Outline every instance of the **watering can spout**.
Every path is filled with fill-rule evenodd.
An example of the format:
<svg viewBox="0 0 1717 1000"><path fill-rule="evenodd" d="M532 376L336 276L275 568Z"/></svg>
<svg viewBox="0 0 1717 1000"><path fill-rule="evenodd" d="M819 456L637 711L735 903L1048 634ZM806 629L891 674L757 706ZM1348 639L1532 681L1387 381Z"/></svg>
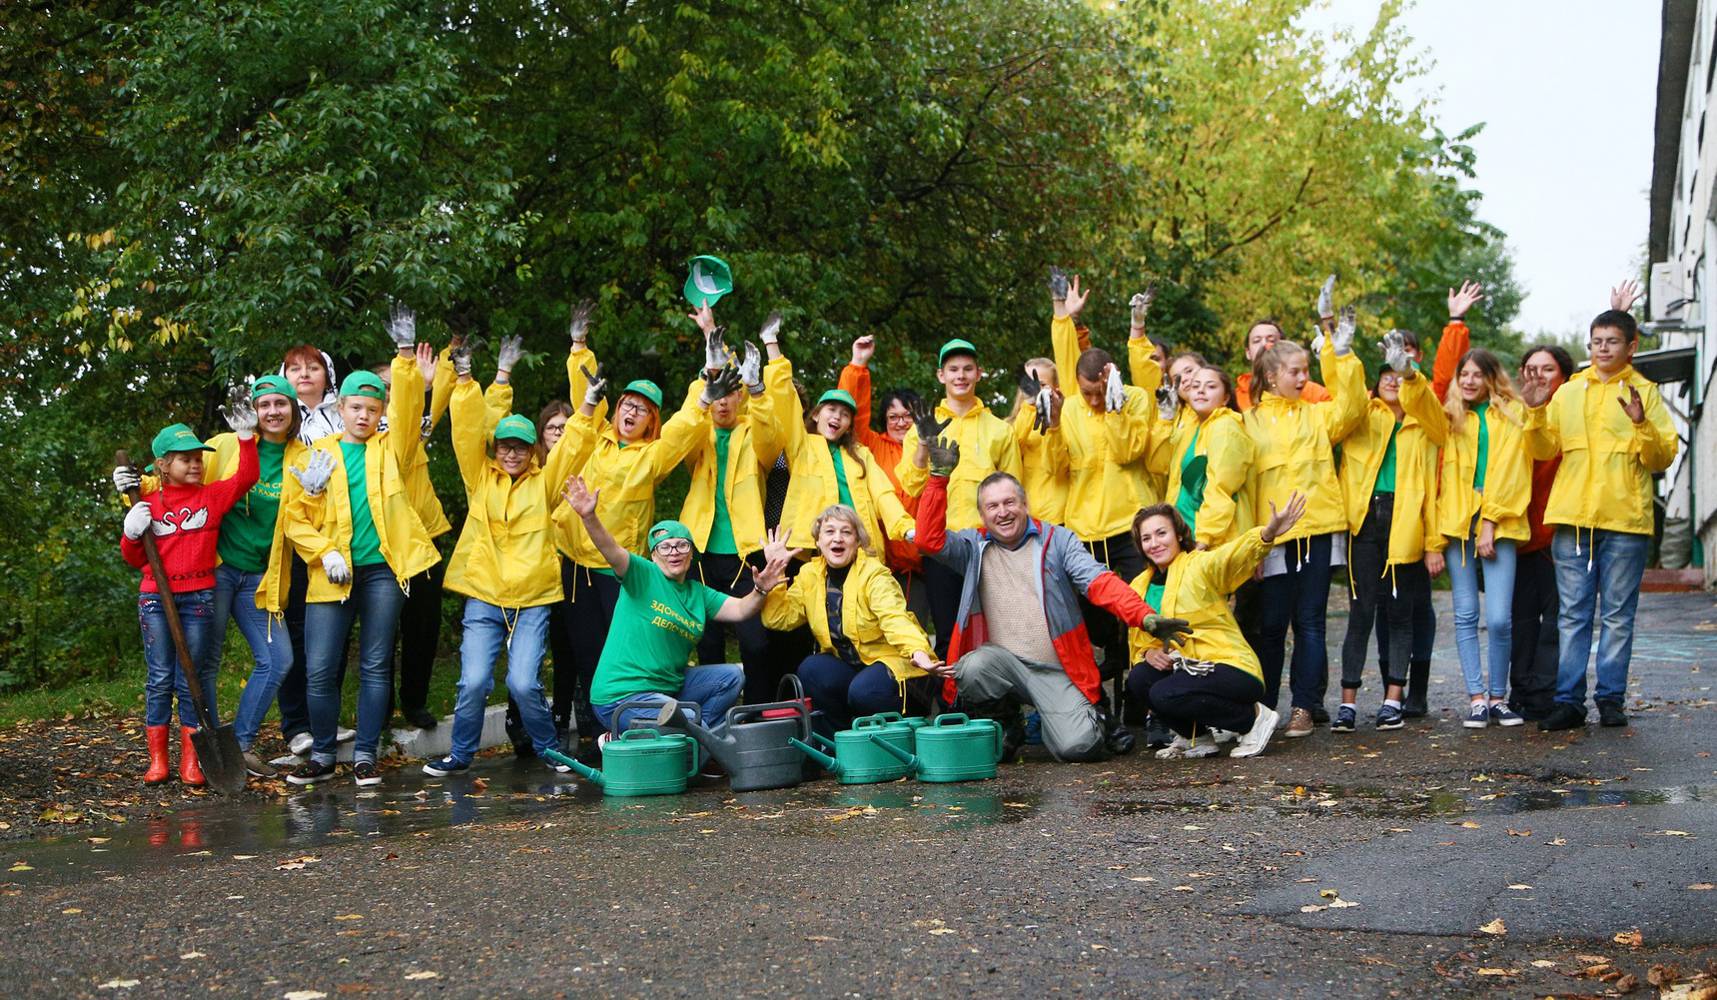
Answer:
<svg viewBox="0 0 1717 1000"><path fill-rule="evenodd" d="M914 755L878 735L873 734L868 737L872 743L900 761L913 771L917 771L918 758Z"/></svg>
<svg viewBox="0 0 1717 1000"><path fill-rule="evenodd" d="M577 774L601 787L605 785L604 776L600 770L594 769L572 757L555 750L545 750L541 755L546 759L572 768Z"/></svg>
<svg viewBox="0 0 1717 1000"><path fill-rule="evenodd" d="M681 727L712 757L716 759L730 773L740 767L738 740L730 732L716 733L683 712L674 723Z"/></svg>
<svg viewBox="0 0 1717 1000"><path fill-rule="evenodd" d="M842 767L836 758L822 752L795 737L789 737L789 743L798 749L825 770L836 775L841 773Z"/></svg>

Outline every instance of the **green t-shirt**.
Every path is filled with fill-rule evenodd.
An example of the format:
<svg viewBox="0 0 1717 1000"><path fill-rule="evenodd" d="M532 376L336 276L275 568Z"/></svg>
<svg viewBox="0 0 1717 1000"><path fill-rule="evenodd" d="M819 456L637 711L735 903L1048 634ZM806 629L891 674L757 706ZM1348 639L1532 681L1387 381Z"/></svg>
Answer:
<svg viewBox="0 0 1717 1000"><path fill-rule="evenodd" d="M830 443L829 448L837 483L839 503L850 507L854 507L852 495L844 466L842 451L838 445Z"/></svg>
<svg viewBox="0 0 1717 1000"><path fill-rule="evenodd" d="M1200 428L1195 428L1192 438L1181 459L1181 476L1179 493L1175 502L1175 507L1190 529L1196 530L1196 517L1201 505L1207 479L1208 457L1195 454Z"/></svg>
<svg viewBox="0 0 1717 1000"><path fill-rule="evenodd" d="M259 439L257 445L259 464L259 480L223 518L217 543L217 551L222 562L248 573L261 573L267 568L280 504L285 444Z"/></svg>
<svg viewBox="0 0 1717 1000"><path fill-rule="evenodd" d="M1160 572L1153 577L1152 583L1147 584L1145 596L1146 603L1156 612L1161 613L1165 588L1165 574Z"/></svg>
<svg viewBox="0 0 1717 1000"><path fill-rule="evenodd" d="M650 692L675 695L683 688L686 667L705 628L705 622L717 614L727 597L695 580L672 582L649 558L633 555L628 561L605 644L596 669L590 695L591 703L605 706L635 694Z"/></svg>
<svg viewBox="0 0 1717 1000"><path fill-rule="evenodd" d="M1486 420L1489 401L1473 405L1471 416L1478 421L1477 452L1473 488L1481 493L1485 487L1486 469L1488 462L1489 438Z"/></svg>
<svg viewBox="0 0 1717 1000"><path fill-rule="evenodd" d="M1393 494L1396 489L1397 461L1397 438L1402 424L1397 422L1391 432L1375 483L1374 493L1384 493Z"/></svg>
<svg viewBox="0 0 1717 1000"><path fill-rule="evenodd" d="M737 550L733 536L732 523L725 496L730 440L733 432L731 428L715 428L715 439L716 480L715 484L714 513L705 551L714 554L737 555Z"/></svg>
<svg viewBox="0 0 1717 1000"><path fill-rule="evenodd" d="M366 463L367 444L341 441L341 446L347 480L348 498L352 516L351 553L353 567L385 563L367 493Z"/></svg>

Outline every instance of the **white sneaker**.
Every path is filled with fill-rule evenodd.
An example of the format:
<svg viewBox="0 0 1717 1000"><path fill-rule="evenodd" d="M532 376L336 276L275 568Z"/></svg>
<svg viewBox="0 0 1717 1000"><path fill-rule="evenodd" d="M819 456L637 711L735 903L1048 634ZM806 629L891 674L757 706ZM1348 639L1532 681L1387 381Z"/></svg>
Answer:
<svg viewBox="0 0 1717 1000"><path fill-rule="evenodd" d="M1264 750L1270 739L1280 718L1279 713L1260 704L1252 728L1239 738L1238 744L1229 752L1231 757L1249 757L1256 756Z"/></svg>
<svg viewBox="0 0 1717 1000"><path fill-rule="evenodd" d="M300 733L291 738L288 745L289 751L293 754L300 757L307 757L312 749L314 740L310 733Z"/></svg>
<svg viewBox="0 0 1717 1000"><path fill-rule="evenodd" d="M336 732L336 743L345 743L352 742L355 738L355 730L349 728L339 727Z"/></svg>
<svg viewBox="0 0 1717 1000"><path fill-rule="evenodd" d="M1207 735L1199 738L1193 743L1185 753L1185 757L1189 759L1203 758L1214 755L1218 752L1218 743Z"/></svg>
<svg viewBox="0 0 1717 1000"><path fill-rule="evenodd" d="M1238 740L1241 734L1234 731L1218 728L1211 728L1208 732L1213 742L1219 745L1227 743L1232 743Z"/></svg>
<svg viewBox="0 0 1717 1000"><path fill-rule="evenodd" d="M1155 755L1157 759L1180 759L1189 755L1188 751L1192 749L1192 744L1183 736L1176 734L1169 745L1156 751Z"/></svg>

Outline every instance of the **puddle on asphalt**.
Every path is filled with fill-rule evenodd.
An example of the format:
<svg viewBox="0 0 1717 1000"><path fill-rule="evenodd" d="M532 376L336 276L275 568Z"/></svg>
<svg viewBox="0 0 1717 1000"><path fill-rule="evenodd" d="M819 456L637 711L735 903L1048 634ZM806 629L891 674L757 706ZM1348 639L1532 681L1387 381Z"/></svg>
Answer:
<svg viewBox="0 0 1717 1000"><path fill-rule="evenodd" d="M1489 792L1478 786L1417 791L1379 786L1312 786L1286 787L1262 802L1249 799L1202 802L1164 797L1107 800L1093 805L1095 816L1119 816L1161 813L1189 813L1262 811L1278 815L1333 815L1407 819L1473 815L1509 815L1555 809L1717 803L1717 786L1690 785L1658 789L1587 787L1556 786Z"/></svg>

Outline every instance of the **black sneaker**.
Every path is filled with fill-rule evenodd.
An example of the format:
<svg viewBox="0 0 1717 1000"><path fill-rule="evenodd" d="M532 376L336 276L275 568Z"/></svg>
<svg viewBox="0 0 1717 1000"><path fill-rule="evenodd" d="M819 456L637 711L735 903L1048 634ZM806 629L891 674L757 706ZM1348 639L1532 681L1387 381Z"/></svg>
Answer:
<svg viewBox="0 0 1717 1000"><path fill-rule="evenodd" d="M375 763L367 760L355 763L352 770L354 781L360 787L370 787L380 785L382 781L382 777Z"/></svg>
<svg viewBox="0 0 1717 1000"><path fill-rule="evenodd" d="M1586 713L1583 707L1566 703L1558 702L1547 716L1538 723L1538 728L1542 731L1554 731L1569 730L1583 727L1586 723Z"/></svg>
<svg viewBox="0 0 1717 1000"><path fill-rule="evenodd" d="M413 708L403 709L401 714L406 721L421 730L435 730L439 720L423 706Z"/></svg>
<svg viewBox="0 0 1717 1000"><path fill-rule="evenodd" d="M461 762L449 756L443 758L425 763L422 768L424 774L434 777L444 777L470 770L470 762Z"/></svg>
<svg viewBox="0 0 1717 1000"><path fill-rule="evenodd" d="M1154 715L1147 717L1145 736L1145 741L1148 748L1157 749L1169 746L1173 742L1175 734L1169 727Z"/></svg>
<svg viewBox="0 0 1717 1000"><path fill-rule="evenodd" d="M1609 727L1621 727L1628 725L1628 717L1623 708L1622 703L1618 701L1605 700L1597 702L1601 726Z"/></svg>
<svg viewBox="0 0 1717 1000"><path fill-rule="evenodd" d="M1402 709L1388 704L1383 704L1378 711L1375 724L1378 730L1392 730L1404 728L1404 713Z"/></svg>
<svg viewBox="0 0 1717 1000"><path fill-rule="evenodd" d="M1424 698L1415 699L1410 695L1404 699L1401 715L1407 718L1424 718L1428 713L1428 706Z"/></svg>
<svg viewBox="0 0 1717 1000"><path fill-rule="evenodd" d="M1311 708L1311 714L1313 722L1318 725L1328 725L1331 721L1331 717L1324 707L1321 703Z"/></svg>
<svg viewBox="0 0 1717 1000"><path fill-rule="evenodd" d="M296 785L311 785L321 781L330 780L335 773L335 765L331 763L319 763L313 760L306 760L287 774L286 780L290 783Z"/></svg>
<svg viewBox="0 0 1717 1000"><path fill-rule="evenodd" d="M1351 733L1356 730L1357 716L1355 708L1347 705L1343 705L1338 708L1337 714L1329 726L1331 732L1338 733Z"/></svg>
<svg viewBox="0 0 1717 1000"><path fill-rule="evenodd" d="M1136 748L1136 738L1125 724L1117 721L1105 736L1105 745L1110 754L1120 756L1131 753Z"/></svg>

